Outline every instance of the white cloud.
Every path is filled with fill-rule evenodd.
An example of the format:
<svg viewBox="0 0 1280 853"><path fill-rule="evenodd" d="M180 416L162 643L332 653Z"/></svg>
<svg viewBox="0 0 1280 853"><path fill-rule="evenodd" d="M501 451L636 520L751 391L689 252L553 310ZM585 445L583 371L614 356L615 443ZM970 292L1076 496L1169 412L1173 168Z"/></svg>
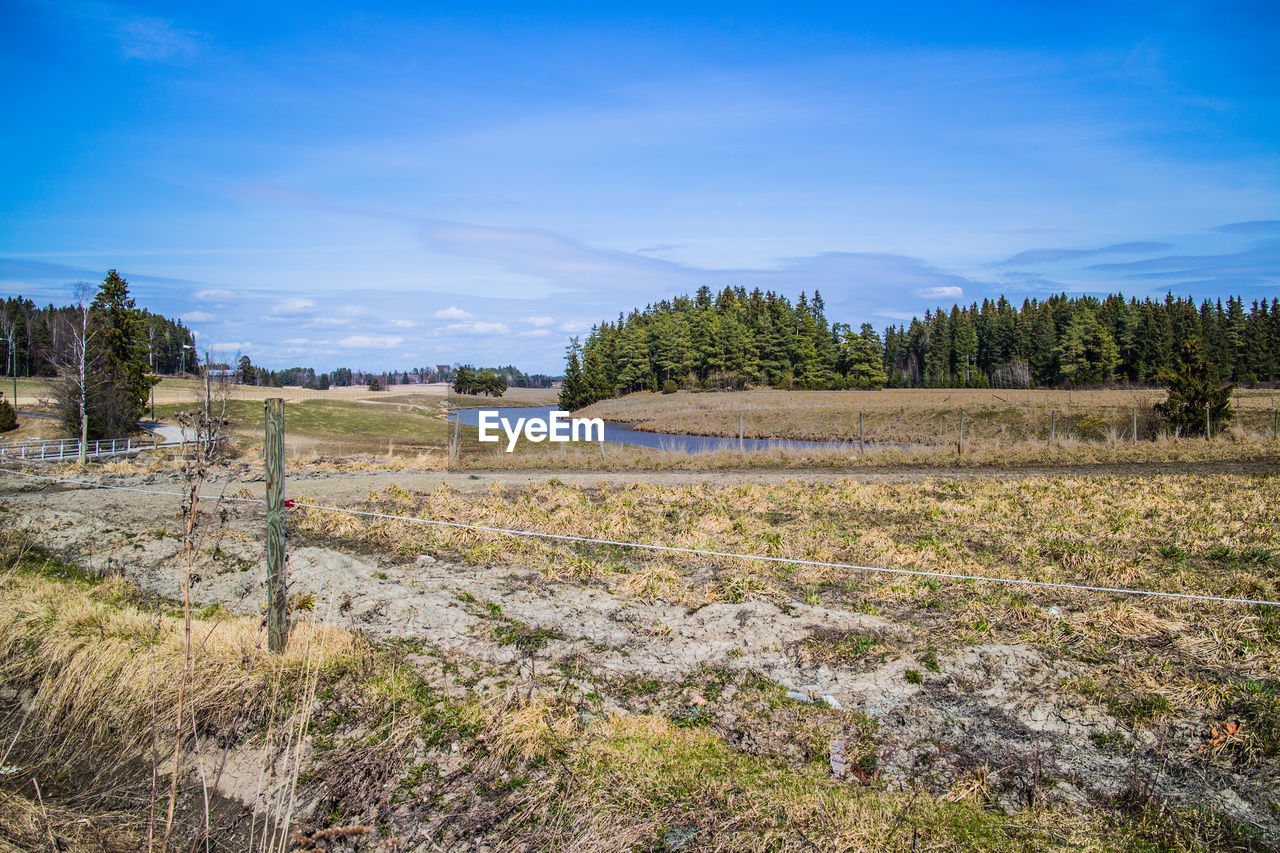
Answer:
<svg viewBox="0 0 1280 853"><path fill-rule="evenodd" d="M432 316L437 319L468 319L472 317L470 313L458 308L455 305L450 307L435 311Z"/></svg>
<svg viewBox="0 0 1280 853"><path fill-rule="evenodd" d="M918 289L912 291L914 295L927 299L960 299L963 295L963 289L958 286L937 286Z"/></svg>
<svg viewBox="0 0 1280 853"><path fill-rule="evenodd" d="M281 342L283 346L299 348L316 348L317 352L331 353L338 349L390 349L401 345L404 341L403 337L391 335L358 334L348 336L338 340L326 339L294 338L286 339Z"/></svg>
<svg viewBox="0 0 1280 853"><path fill-rule="evenodd" d="M524 331L519 333L519 337L545 337L551 333L545 329L536 329L534 330Z"/></svg>
<svg viewBox="0 0 1280 853"><path fill-rule="evenodd" d="M270 310L269 314L276 317L295 317L313 314L317 308L316 304L313 300L305 298L290 298L279 303Z"/></svg>
<svg viewBox="0 0 1280 853"><path fill-rule="evenodd" d="M561 331L572 333L584 333L589 331L594 324L589 321L576 320L572 321L567 321L563 323L559 327Z"/></svg>
<svg viewBox="0 0 1280 853"><path fill-rule="evenodd" d="M400 346L404 341L403 337L388 335L351 335L336 342L337 346L353 349L367 348L376 349L388 349Z"/></svg>
<svg viewBox="0 0 1280 853"><path fill-rule="evenodd" d="M204 311L195 311L185 312L181 315L181 319L184 323L199 322L208 322L215 319L214 315Z"/></svg>
<svg viewBox="0 0 1280 853"><path fill-rule="evenodd" d="M445 331L479 335L496 334L510 334L510 329L505 324L489 322L478 321L471 323L457 323L446 326Z"/></svg>
<svg viewBox="0 0 1280 853"><path fill-rule="evenodd" d="M254 347L253 342L215 342L207 345L208 351L216 353L225 353L233 351L243 351Z"/></svg>
<svg viewBox="0 0 1280 853"><path fill-rule="evenodd" d="M192 298L198 301L213 302L218 303L234 301L237 297L233 292L223 289L202 289L193 294Z"/></svg>
<svg viewBox="0 0 1280 853"><path fill-rule="evenodd" d="M521 318L521 322L527 323L536 327L545 327L554 324L554 318L547 316L530 316Z"/></svg>

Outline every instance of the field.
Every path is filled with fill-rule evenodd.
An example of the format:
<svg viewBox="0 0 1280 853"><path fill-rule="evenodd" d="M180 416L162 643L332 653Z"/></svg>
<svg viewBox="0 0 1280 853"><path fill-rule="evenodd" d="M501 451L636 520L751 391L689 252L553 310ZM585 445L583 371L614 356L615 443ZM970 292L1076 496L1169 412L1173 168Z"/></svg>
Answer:
<svg viewBox="0 0 1280 853"><path fill-rule="evenodd" d="M1280 610L1269 606L1121 596L515 538L299 509L290 516L290 590L298 626L288 655L276 664L261 650L261 509L214 500L261 493L257 467L218 471L205 485L203 529L189 556L178 498L2 483L7 572L0 640L6 684L33 685L29 700L1 699L0 736L16 744L8 761L39 777L51 815L10 789L1 803L10 842L20 849L53 825L82 849L125 849L158 827L125 803L148 803L148 751L160 751L161 816L178 766L176 837L198 839L206 784L222 842L241 850L246 824L280 833L284 813L303 835L342 829L361 851L393 838L451 849L647 850L787 850L1264 849L1279 838ZM833 563L1280 600L1280 481L1273 476L1060 477L798 481L649 484L642 475L610 482L513 486L433 472L296 472L291 498L394 514ZM175 473L119 463L105 481L165 491L182 482ZM185 682L197 733L174 745L176 690ZM191 580L193 642L184 646L182 575ZM305 730L306 750L289 746Z"/></svg>
<svg viewBox="0 0 1280 853"><path fill-rule="evenodd" d="M822 392L755 391L723 393L633 394L623 398L602 401L582 410L582 415L635 424L638 429L654 432L738 437L740 415L745 438L857 441L861 413L864 439L869 442L920 444L956 443L963 413L966 438L1010 444L1026 441L1048 442L1056 413L1056 438L1095 441L1131 439L1133 412L1138 411L1139 438L1156 438L1150 415L1151 405L1164 399L1164 392L1150 389L1082 391L939 389ZM1239 413L1234 428L1245 435L1271 436L1280 392L1238 390L1232 403Z"/></svg>
<svg viewBox="0 0 1280 853"><path fill-rule="evenodd" d="M393 391L302 396L286 403L289 584L293 636L283 657L265 652L263 508L223 499L262 497L261 388L228 399L232 457L204 472L160 455L57 472L134 491L96 490L0 476L0 848L66 850L219 849L691 851L931 850L1258 851L1280 846L1280 607L1280 569L1280 445L1246 425L1270 412L1272 394L1241 394L1246 427L1205 439L1081 437L1079 424L1123 416L1128 392L1033 392L981 411L985 392L631 396L608 406L732 425L748 403L758 422L825 430L860 409L917 436L959 403L967 413L964 455L953 442L897 449L688 454L624 447L523 445L513 454L496 452L464 428L459 458L449 459L444 393ZM1053 444L1012 430L1053 410L1064 430ZM415 519L608 541L564 541L415 523ZM169 419L193 405L197 387L181 385L157 409ZM1003 582L999 580L1164 592L1165 598ZM538 406L547 392L519 392L514 401ZM450 405L511 405L470 397Z"/></svg>

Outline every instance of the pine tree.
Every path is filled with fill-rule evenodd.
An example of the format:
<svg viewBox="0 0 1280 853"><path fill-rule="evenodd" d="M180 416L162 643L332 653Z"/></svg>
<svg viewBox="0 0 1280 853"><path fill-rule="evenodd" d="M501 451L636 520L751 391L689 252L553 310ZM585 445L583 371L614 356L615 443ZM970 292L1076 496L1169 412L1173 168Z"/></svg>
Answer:
<svg viewBox="0 0 1280 853"><path fill-rule="evenodd" d="M1069 323L1057 351L1060 373L1065 383L1076 386L1099 383L1114 378L1114 371L1120 360L1119 352L1113 339L1091 310L1083 309L1075 314Z"/></svg>
<svg viewBox="0 0 1280 853"><path fill-rule="evenodd" d="M18 428L18 423L14 407L5 399L4 394L0 391L0 433L11 431Z"/></svg>
<svg viewBox="0 0 1280 853"><path fill-rule="evenodd" d="M1206 413L1214 430L1219 430L1231 420L1234 414L1230 404L1234 385L1224 385L1219 381L1217 368L1206 359L1202 344L1195 337L1184 344L1173 369L1162 371L1161 380L1168 388L1168 397L1163 403L1157 404L1156 409L1180 435L1205 435Z"/></svg>
<svg viewBox="0 0 1280 853"><path fill-rule="evenodd" d="M575 411L587 405L585 401L585 389L579 357L581 349L578 338L573 336L567 349L567 366L558 401L559 409L566 411Z"/></svg>

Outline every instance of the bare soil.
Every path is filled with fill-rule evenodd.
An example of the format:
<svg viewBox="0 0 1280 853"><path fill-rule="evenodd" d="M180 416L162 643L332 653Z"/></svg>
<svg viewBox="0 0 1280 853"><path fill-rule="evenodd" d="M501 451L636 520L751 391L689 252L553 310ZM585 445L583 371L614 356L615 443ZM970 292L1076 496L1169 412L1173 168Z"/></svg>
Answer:
<svg viewBox="0 0 1280 853"><path fill-rule="evenodd" d="M582 582L549 580L536 566L452 563L430 554L346 553L327 541L291 541L288 567L290 596L310 595L320 617L375 637L413 643L416 663L438 686L455 695L534 677L537 670L572 668L580 684L601 689L610 711L631 712L688 700L688 679L709 669L761 675L812 702L860 712L879 724L876 771L880 779L944 792L968 778L980 779L996 801L1014 809L1044 801L1113 801L1140 780L1157 779L1161 797L1223 814L1280 843L1274 768L1209 765L1165 744L1197 742L1200 721L1177 718L1129 731L1101 704L1059 687L1087 670L1080 661L1050 654L1030 643L977 643L924 658L930 639L926 625L794 601L719 602L696 609ZM147 589L173 598L181 595L180 512L177 497L50 485L0 475L0 499L40 545L95 572L125 575ZM943 471L919 468L838 471L588 472L292 472L289 493L347 506L391 485L422 492L445 486L469 493L519 487L557 477L566 484L619 486L636 481L664 484L852 480L886 482L1053 476L1276 473L1271 462L1215 462ZM248 615L260 613L265 596L261 506L226 502L192 586L197 602ZM817 658L802 651L806 638L835 631L878 638L884 652L851 660ZM205 484L205 499L263 490L261 471L242 466L217 473ZM176 492L182 489L174 473L103 476L114 485ZM739 730L730 687L716 711L716 728L728 737ZM543 638L533 650L503 636L514 624ZM231 773L222 794L244 801ZM656 680L670 689L619 689ZM833 773L849 772L833 760Z"/></svg>

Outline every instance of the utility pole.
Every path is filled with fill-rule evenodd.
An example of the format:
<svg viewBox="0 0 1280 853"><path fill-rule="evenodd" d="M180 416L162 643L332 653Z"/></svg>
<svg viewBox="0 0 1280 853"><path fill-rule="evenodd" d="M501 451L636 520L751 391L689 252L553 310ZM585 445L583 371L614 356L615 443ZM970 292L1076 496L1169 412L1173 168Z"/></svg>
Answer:
<svg viewBox="0 0 1280 853"><path fill-rule="evenodd" d="M288 631L284 579L285 547L284 503L284 402L282 398L270 398L265 401L265 442L264 446L265 466L267 522L266 536L268 601L267 599L268 643L271 653L282 653L286 645Z"/></svg>

